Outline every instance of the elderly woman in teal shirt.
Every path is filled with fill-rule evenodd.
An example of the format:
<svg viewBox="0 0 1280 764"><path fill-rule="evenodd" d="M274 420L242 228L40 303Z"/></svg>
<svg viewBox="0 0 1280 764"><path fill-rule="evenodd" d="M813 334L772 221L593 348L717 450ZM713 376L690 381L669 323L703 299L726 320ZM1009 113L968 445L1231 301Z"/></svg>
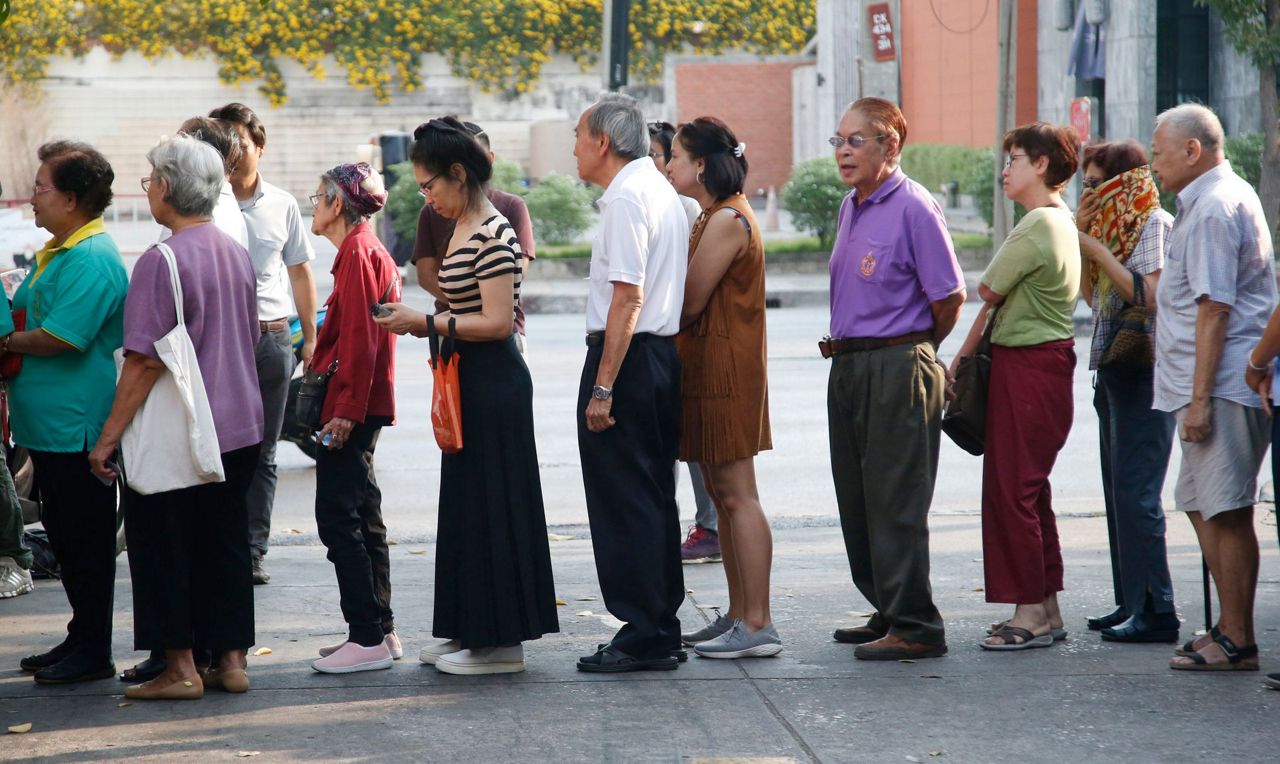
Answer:
<svg viewBox="0 0 1280 764"><path fill-rule="evenodd" d="M103 156L87 144L61 141L41 146L32 203L36 223L54 236L36 255L36 265L13 297L14 316L25 314L25 328L0 338L0 352L23 354L22 369L9 383L12 431L15 443L29 449L42 499L42 521L62 569L62 582L73 613L65 640L46 652L22 659L21 664L39 683L58 684L108 678L114 674L111 646L112 609L115 574L115 485L102 483L90 471L88 455L108 415L114 395L116 372L113 354L123 341L123 306L129 280L120 255L101 218L112 197L113 169Z"/></svg>

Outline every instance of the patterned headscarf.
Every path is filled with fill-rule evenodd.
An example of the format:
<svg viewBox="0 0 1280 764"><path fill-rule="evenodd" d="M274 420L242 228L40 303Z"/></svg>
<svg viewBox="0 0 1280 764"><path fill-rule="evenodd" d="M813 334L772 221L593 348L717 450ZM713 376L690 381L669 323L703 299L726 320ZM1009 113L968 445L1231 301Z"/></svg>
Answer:
<svg viewBox="0 0 1280 764"><path fill-rule="evenodd" d="M1142 231L1151 213L1160 206L1159 197L1149 166L1143 165L1109 179L1098 186L1096 191L1100 200L1100 210L1091 223L1088 233L1106 245L1121 263L1125 262L1141 238ZM1115 288L1107 274L1091 261L1088 266L1101 299L1095 303L1105 311L1112 305L1108 294Z"/></svg>
<svg viewBox="0 0 1280 764"><path fill-rule="evenodd" d="M341 164L330 171L330 175L337 184L343 195L344 203L351 207L364 216L371 216L381 210L387 201L388 195L385 190L379 193L371 193L362 186L363 182L373 174L374 170L367 162Z"/></svg>

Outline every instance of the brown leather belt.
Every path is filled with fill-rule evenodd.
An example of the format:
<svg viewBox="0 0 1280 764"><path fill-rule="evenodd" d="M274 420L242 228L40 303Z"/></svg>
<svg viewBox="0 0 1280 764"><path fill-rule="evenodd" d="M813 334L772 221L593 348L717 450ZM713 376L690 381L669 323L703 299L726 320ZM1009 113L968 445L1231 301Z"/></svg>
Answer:
<svg viewBox="0 0 1280 764"><path fill-rule="evenodd" d="M260 331L263 333L272 333L281 331L285 331L289 329L289 322L285 319L270 321L259 321Z"/></svg>
<svg viewBox="0 0 1280 764"><path fill-rule="evenodd" d="M868 351L894 346L910 344L915 344L926 341L932 341L933 336L931 332L916 332L895 337L881 338L825 338L819 341L819 348L823 358L830 358L834 355L853 352Z"/></svg>

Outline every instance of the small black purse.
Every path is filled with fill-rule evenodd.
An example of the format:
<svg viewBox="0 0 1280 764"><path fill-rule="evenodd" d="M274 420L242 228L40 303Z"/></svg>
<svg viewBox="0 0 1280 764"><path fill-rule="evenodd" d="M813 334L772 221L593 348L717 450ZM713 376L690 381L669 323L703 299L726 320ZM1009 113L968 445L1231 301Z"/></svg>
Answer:
<svg viewBox="0 0 1280 764"><path fill-rule="evenodd" d="M328 382L338 369L338 361L335 359L324 372L318 373L309 368L304 371L304 375L296 395L295 415L298 425L310 432L319 430L322 424L321 419Z"/></svg>

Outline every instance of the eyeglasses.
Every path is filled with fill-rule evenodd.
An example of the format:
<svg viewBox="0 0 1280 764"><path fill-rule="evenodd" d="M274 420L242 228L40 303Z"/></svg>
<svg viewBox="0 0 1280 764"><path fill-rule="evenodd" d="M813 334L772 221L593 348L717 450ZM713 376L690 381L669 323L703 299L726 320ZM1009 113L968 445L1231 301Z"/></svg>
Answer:
<svg viewBox="0 0 1280 764"><path fill-rule="evenodd" d="M323 194L315 194L308 197L312 207L316 207L324 196Z"/></svg>
<svg viewBox="0 0 1280 764"><path fill-rule="evenodd" d="M830 145L838 149L847 144L854 149L860 148L867 143L874 140L879 140L885 137L883 134L867 137L860 135L853 135L846 137L838 134L827 139Z"/></svg>
<svg viewBox="0 0 1280 764"><path fill-rule="evenodd" d="M1015 159L1020 158L1028 157L1028 154L1024 153L1019 154L1009 154L1006 158L1003 166L1006 169L1010 168L1013 163Z"/></svg>
<svg viewBox="0 0 1280 764"><path fill-rule="evenodd" d="M419 184L419 190L418 192L424 199L428 193L432 191L432 186L436 180L444 175L446 173L442 172Z"/></svg>
<svg viewBox="0 0 1280 764"><path fill-rule="evenodd" d="M1097 188L1101 184L1102 180L1101 179L1087 178L1083 178L1082 184L1085 189L1092 190Z"/></svg>
<svg viewBox="0 0 1280 764"><path fill-rule="evenodd" d="M32 190L32 196L33 198L47 192L57 190L56 187L50 186L43 186L39 184L34 184Z"/></svg>
<svg viewBox="0 0 1280 764"><path fill-rule="evenodd" d="M152 176L147 176L140 179L141 186L144 192L145 193L149 191L149 187L152 182Z"/></svg>

